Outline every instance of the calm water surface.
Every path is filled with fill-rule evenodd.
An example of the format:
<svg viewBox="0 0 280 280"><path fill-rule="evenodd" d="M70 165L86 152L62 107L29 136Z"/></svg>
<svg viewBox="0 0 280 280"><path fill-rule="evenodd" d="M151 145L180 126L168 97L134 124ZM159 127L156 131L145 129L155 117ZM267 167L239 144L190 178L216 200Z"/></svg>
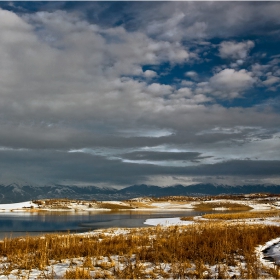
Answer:
<svg viewBox="0 0 280 280"><path fill-rule="evenodd" d="M35 235L53 232L63 232L67 231L74 232L85 232L90 230L114 227L148 227L142 223L147 219L151 218L178 217L200 215L207 212L195 211L166 211L156 212L144 211L140 212L132 211L116 211L118 212L107 211L103 212L82 212L78 213L68 212L46 212L34 213L22 212L18 213L14 212L10 212L0 213L0 239L7 237L12 237L30 235Z"/></svg>

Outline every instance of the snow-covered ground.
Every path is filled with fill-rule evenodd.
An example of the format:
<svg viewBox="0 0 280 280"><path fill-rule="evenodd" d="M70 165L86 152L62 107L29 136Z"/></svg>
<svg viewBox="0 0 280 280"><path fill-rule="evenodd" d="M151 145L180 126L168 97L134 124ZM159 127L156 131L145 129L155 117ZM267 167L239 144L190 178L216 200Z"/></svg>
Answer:
<svg viewBox="0 0 280 280"><path fill-rule="evenodd" d="M19 210L24 210L34 208L38 208L38 205L33 203L32 201L27 201L25 202L16 203L6 204L0 204L0 211L4 211Z"/></svg>
<svg viewBox="0 0 280 280"><path fill-rule="evenodd" d="M88 211L111 210L109 205L111 205L114 209L118 208L118 210L143 211L192 211L198 204L203 203L209 203L210 206L212 202L213 203L231 203L245 205L251 207L253 210L250 211L261 210L280 209L280 201L273 201L265 203L262 203L256 200L224 200L220 199L201 201L184 202L174 201L152 201L152 199L143 198L141 199L136 199L129 201L105 201L97 203L98 202L82 201L78 201L73 200L68 202L62 201L59 208L59 203L55 202L53 205L45 203L43 199L40 205L35 204L31 201L29 201L18 203L4 204L0 204L0 211L8 211L23 210L28 211L36 209L36 210L53 211ZM213 209L216 210L228 210L227 208L222 206L220 208L219 206ZM106 204L106 208L102 207Z"/></svg>
<svg viewBox="0 0 280 280"><path fill-rule="evenodd" d="M187 209L194 210L192 209L196 206L192 203L183 203L165 202L154 202L150 203L150 206L159 209L165 209L163 210L170 209L174 209L176 210L181 209L185 210Z"/></svg>
<svg viewBox="0 0 280 280"><path fill-rule="evenodd" d="M152 219L148 219L143 223L147 225L158 226L156 225L165 226L184 225L189 225L195 223L192 221L183 221L178 217L174 217L176 218L162 218Z"/></svg>
<svg viewBox="0 0 280 280"><path fill-rule="evenodd" d="M258 246L256 249L256 253L260 261L265 267L270 268L275 268L275 264L279 265L280 263L280 237L271 240L267 242L263 245Z"/></svg>

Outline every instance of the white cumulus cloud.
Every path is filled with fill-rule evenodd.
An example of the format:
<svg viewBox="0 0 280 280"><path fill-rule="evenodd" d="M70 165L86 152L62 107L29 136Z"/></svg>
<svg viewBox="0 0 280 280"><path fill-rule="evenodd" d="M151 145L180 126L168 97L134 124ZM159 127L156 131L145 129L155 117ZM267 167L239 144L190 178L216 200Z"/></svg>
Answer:
<svg viewBox="0 0 280 280"><path fill-rule="evenodd" d="M197 72L193 71L187 71L185 74L185 76L192 78L194 78L198 75Z"/></svg>
<svg viewBox="0 0 280 280"><path fill-rule="evenodd" d="M143 75L147 78L153 78L157 76L157 73L155 71L151 70L147 70L145 71L144 71Z"/></svg>
<svg viewBox="0 0 280 280"><path fill-rule="evenodd" d="M248 41L240 42L230 41L226 41L222 42L219 46L219 56L223 58L236 59L240 62L248 56L249 52L255 45L255 44L253 41L249 40ZM242 61L241 65L243 63Z"/></svg>
<svg viewBox="0 0 280 280"><path fill-rule="evenodd" d="M253 85L254 81L254 78L253 78L251 73L244 69L237 71L233 69L229 69L227 68L214 75L210 80L210 86L212 87L213 91L212 93L222 98L234 98L240 95L241 92L249 88Z"/></svg>

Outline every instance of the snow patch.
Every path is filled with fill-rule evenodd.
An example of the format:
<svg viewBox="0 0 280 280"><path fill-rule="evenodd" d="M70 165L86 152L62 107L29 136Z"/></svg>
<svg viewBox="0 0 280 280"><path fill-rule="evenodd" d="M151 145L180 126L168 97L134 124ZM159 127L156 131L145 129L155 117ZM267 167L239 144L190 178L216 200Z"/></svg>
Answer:
<svg viewBox="0 0 280 280"><path fill-rule="evenodd" d="M280 258L280 237L278 237L267 242L263 245L259 245L256 249L256 253L259 258L260 262L266 267L269 268L273 268L275 267L275 263L266 259L265 258L263 251L267 249L268 249L267 256L273 258L276 263L279 264Z"/></svg>
<svg viewBox="0 0 280 280"><path fill-rule="evenodd" d="M0 204L0 211L4 211L19 210L24 210L24 208L38 208L38 205L33 203L32 201L27 201L25 202L16 203L6 204Z"/></svg>
<svg viewBox="0 0 280 280"><path fill-rule="evenodd" d="M183 221L178 217L174 217L176 218L163 218L147 219L144 223L144 224L149 225L158 226L156 225L165 226L184 225L190 225L195 223L192 221Z"/></svg>

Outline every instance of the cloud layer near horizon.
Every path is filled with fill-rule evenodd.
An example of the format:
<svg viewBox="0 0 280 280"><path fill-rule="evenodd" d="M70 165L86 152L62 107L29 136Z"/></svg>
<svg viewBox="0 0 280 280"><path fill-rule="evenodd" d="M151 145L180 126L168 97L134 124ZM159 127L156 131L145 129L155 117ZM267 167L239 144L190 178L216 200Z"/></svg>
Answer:
<svg viewBox="0 0 280 280"><path fill-rule="evenodd" d="M119 186L140 183L166 184L181 183L187 184L198 181L237 182L248 182L257 178L260 182L278 182L280 157L279 100L280 76L280 55L278 48L280 37L279 3L249 2L244 3L234 2L149 2L137 3L103 2L43 3L34 4L36 8L18 2L2 6L0 13L0 83L1 87L0 126L1 182L24 181L39 184L53 183L88 184Z"/></svg>

